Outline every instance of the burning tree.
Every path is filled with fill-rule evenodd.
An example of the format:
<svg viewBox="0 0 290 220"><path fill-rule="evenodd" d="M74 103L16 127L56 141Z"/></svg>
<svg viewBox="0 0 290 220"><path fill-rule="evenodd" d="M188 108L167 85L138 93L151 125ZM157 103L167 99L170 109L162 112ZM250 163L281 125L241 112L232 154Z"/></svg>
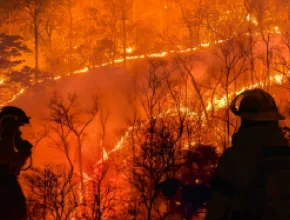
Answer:
<svg viewBox="0 0 290 220"><path fill-rule="evenodd" d="M49 121L50 129L58 135L61 142L60 148L65 154L70 166L72 173L74 164L70 157L72 152L72 150L68 142L68 138L74 137L76 141L77 145L77 150L80 179L81 179L81 186L82 192L84 188L83 181L83 168L82 157L83 137L86 129L92 122L98 110L97 102L90 111L86 111L82 110L78 104L76 94L71 94L73 95L68 95L67 102L62 98L56 96L51 100L49 108L51 109ZM58 141L53 142L59 147ZM51 140L54 140L52 137ZM86 117L83 116L86 115Z"/></svg>
<svg viewBox="0 0 290 220"><path fill-rule="evenodd" d="M115 214L117 206L118 200L117 202L118 196L118 188L116 182L112 176L113 172L109 164L112 161L107 161L90 167L88 174L90 177L86 184L87 186L86 201L84 205L85 210L85 214L83 216L84 219L93 220L97 220L117 218L116 214Z"/></svg>
<svg viewBox="0 0 290 220"><path fill-rule="evenodd" d="M45 131L45 136L51 143L51 147L56 148L64 154L67 163L59 166L46 166L42 168L33 168L32 173L28 174L24 178L28 187L29 205L29 219L48 219L52 218L60 220L69 219L105 219L113 213L116 196L116 191L112 184L108 179L109 164L104 162L104 154L99 164L94 161L90 163L88 172L84 173L81 167L79 176L75 170L75 161L77 160L79 166L83 165L78 160L82 160L82 155L79 155L83 140L86 127L91 123L99 108L99 98L94 99L93 107L91 111L86 112L81 109L75 94L69 94L66 100L61 97L56 95L52 98L49 106L50 114L44 127ZM108 116L104 111L104 107L101 107L100 118L102 141L105 136L106 121ZM76 146L76 152L73 150ZM75 152L77 156L75 159Z"/></svg>
<svg viewBox="0 0 290 220"><path fill-rule="evenodd" d="M20 57L25 53L27 53L31 52L27 45L24 44L24 40L21 36L17 35L7 35L3 33L0 36L0 50L1 54L0 61L0 66L1 72L3 75L2 77L8 76L12 72L10 71L14 69L25 62L25 60L16 59Z"/></svg>
<svg viewBox="0 0 290 220"><path fill-rule="evenodd" d="M159 185L164 178L174 175L175 163L177 166L179 158L177 157L178 149L174 149L174 144L168 140L170 134L166 134L166 130L159 130L154 126L155 122L151 122L153 127L149 128L144 135L140 144L142 145L136 150L135 162L133 162L132 167L130 171L128 179L136 191L137 195L141 202L142 207L146 210L147 219L151 219L153 216L158 215L162 216L164 210L159 210L160 202L160 198L158 198L158 189ZM143 212L141 207L140 213Z"/></svg>
<svg viewBox="0 0 290 220"><path fill-rule="evenodd" d="M224 146L229 146L230 142L231 129L230 131L231 124L229 107L230 103L230 94L231 92L235 93L238 89L237 85L237 81L239 77L246 73L248 69L248 64L246 56L247 52L241 39L234 38L227 41L221 44L218 49L216 53L216 57L218 58L218 63L214 73L211 76L215 78L222 91L222 94L225 94L223 102L224 102L226 108L225 113L225 123L226 121L225 131L226 137ZM218 103L213 103L213 105L220 104Z"/></svg>
<svg viewBox="0 0 290 220"><path fill-rule="evenodd" d="M44 13L47 6L48 6L49 2L48 0L16 0L17 5L16 9L22 12L24 12L25 17L19 18L28 21L28 25L31 25L33 29L34 43L35 66L35 79L34 79L36 83L38 82L39 68L39 41L40 29L40 25L42 21L42 17Z"/></svg>
<svg viewBox="0 0 290 220"><path fill-rule="evenodd" d="M205 12L206 10L204 5L200 1L198 5L192 4L190 2L181 0L179 1L179 5L181 12L181 16L182 26L184 26L188 31L188 43L184 44L189 46L187 47L199 46L201 42L200 43L201 36L204 17Z"/></svg>
<svg viewBox="0 0 290 220"><path fill-rule="evenodd" d="M31 220L38 219L43 219L43 220L52 218L58 220L63 220L70 219L74 216L77 209L79 205L76 199L76 181L72 179L72 175L70 171L66 166L53 167L49 166L46 166L42 168L33 168L32 173L24 176L27 185L25 186L29 187L28 202L28 214L27 219Z"/></svg>
<svg viewBox="0 0 290 220"><path fill-rule="evenodd" d="M183 152L186 156L185 157L184 164L178 169L177 174L175 178L169 178L164 181L160 184L160 190L163 196L170 202L170 206L167 215L168 217L173 215L180 214L184 219L189 219L193 216L198 216L201 211L205 208L210 195L209 184L209 180L217 164L218 156L215 150L215 147L208 145L197 145L193 147L193 148Z"/></svg>
<svg viewBox="0 0 290 220"><path fill-rule="evenodd" d="M184 80L177 80L177 73L171 70L169 64L164 61L151 60L149 64L149 69L138 90L140 93L140 101L142 108L139 114L134 114L134 124L131 126L130 133L123 144L126 146L118 146L123 148L123 158L118 166L124 168L120 171L125 173L127 180L131 187L129 194L131 195L128 203L131 208L129 214L135 219L142 215L146 215L148 219L156 218L164 219L173 205L160 195L161 184L168 179L180 176L179 169L185 165L188 160L187 153L189 149L193 149L196 142L207 140L203 137L198 137L200 127L195 125L199 118L195 113L182 106L184 95L180 93L180 87L184 86ZM136 119L136 115L140 115L141 121L140 125ZM129 153L125 150L128 149Z"/></svg>
<svg viewBox="0 0 290 220"><path fill-rule="evenodd" d="M270 32L273 32L273 27L274 29L274 33L278 31L274 24L275 20L275 5L273 2L269 1L256 1L248 0L244 2L247 9L249 12L248 16L251 17L251 16L255 18L255 22L263 43L265 47L265 53L263 53L260 57L260 58L263 62L265 69L266 79L265 83L268 88L270 85L270 73L272 66L271 66L273 59L273 51L271 43L272 45L274 35Z"/></svg>
<svg viewBox="0 0 290 220"><path fill-rule="evenodd" d="M284 80L285 78L288 82L288 86L286 83L284 83L283 87L284 86L289 89L290 75L290 65L289 61L290 49L290 36L288 32L284 32L282 36L282 40L283 44L276 48L275 49L275 55L276 59L274 64L274 68L273 69L277 72L281 74L280 78L281 82L285 82L285 80Z"/></svg>
<svg viewBox="0 0 290 220"><path fill-rule="evenodd" d="M4 83L9 82L12 84L8 86L12 86L14 91L15 87L18 89L22 87L31 85L32 75L34 70L27 66L23 66L26 60L19 59L26 53L31 52L27 45L24 44L24 40L21 36L17 35L9 35L2 33L0 36L0 65L1 75L0 84L2 88L5 88ZM7 95L2 91L2 95Z"/></svg>

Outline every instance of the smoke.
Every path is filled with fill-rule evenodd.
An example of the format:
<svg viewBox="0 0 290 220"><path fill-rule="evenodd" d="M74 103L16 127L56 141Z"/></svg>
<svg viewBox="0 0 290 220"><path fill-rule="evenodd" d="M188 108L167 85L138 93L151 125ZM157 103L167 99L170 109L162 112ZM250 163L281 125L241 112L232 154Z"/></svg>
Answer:
<svg viewBox="0 0 290 220"><path fill-rule="evenodd" d="M77 97L78 103L82 109L87 110L92 106L94 97L98 96L100 107L105 108L110 114L106 126L106 138L104 142L107 148L112 148L112 145L117 142L121 134L127 126L124 117L125 113L128 113L129 105L124 94L124 91L130 89L130 86L134 81L128 71L130 70L123 68L105 68L95 70L79 75L64 78L58 81L53 81L37 85L31 88L23 95L11 104L22 108L31 118L32 128L28 130L28 135L31 135L32 129L35 133L40 130L45 118L47 118L50 112L48 107L50 99L52 98L55 93L65 99L68 94L76 93ZM59 160L62 160L62 153L57 149L49 147L49 143L46 139L36 147L33 152L35 164L44 164L59 163ZM98 114L91 126L88 127L86 141L87 146L85 146L83 151L85 156L90 156L99 157L99 149L98 149L100 137L100 128L98 120L99 114Z"/></svg>

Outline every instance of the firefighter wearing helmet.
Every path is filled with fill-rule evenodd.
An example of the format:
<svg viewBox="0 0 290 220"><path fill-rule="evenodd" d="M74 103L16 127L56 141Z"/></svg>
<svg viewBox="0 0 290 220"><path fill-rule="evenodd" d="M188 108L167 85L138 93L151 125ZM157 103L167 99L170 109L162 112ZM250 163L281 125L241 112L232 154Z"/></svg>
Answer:
<svg viewBox="0 0 290 220"><path fill-rule="evenodd" d="M27 160L31 155L32 144L28 141L23 139L21 135L21 128L29 124L30 123L30 119L21 108L11 106L5 106L0 111L0 219L19 220L25 219L27 214L25 198L19 183L18 182L17 177L24 166Z"/></svg>
<svg viewBox="0 0 290 220"><path fill-rule="evenodd" d="M206 220L247 219L261 219L265 220L276 219L282 220L290 219L290 190L288 190L290 183L290 149L288 140L284 136L284 132L279 126L279 121L286 118L279 112L273 96L261 89L251 89L243 92L234 98L230 105L230 109L233 114L241 118L241 124L238 130L232 137L232 146L226 149L220 159L214 175L211 181L211 197L208 203L207 208ZM280 175L282 170L284 176Z"/></svg>

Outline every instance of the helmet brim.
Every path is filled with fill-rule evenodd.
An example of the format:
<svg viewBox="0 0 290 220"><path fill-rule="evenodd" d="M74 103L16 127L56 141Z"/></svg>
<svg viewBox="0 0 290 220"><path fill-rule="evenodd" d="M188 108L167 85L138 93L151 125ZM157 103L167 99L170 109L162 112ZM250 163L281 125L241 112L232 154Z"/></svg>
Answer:
<svg viewBox="0 0 290 220"><path fill-rule="evenodd" d="M21 122L22 125L25 125L30 123L30 121L31 117L25 117Z"/></svg>
<svg viewBox="0 0 290 220"><path fill-rule="evenodd" d="M254 121L278 121L287 119L284 116L278 112L263 112L253 113L249 113L243 112L245 113L240 113L240 116L244 119Z"/></svg>

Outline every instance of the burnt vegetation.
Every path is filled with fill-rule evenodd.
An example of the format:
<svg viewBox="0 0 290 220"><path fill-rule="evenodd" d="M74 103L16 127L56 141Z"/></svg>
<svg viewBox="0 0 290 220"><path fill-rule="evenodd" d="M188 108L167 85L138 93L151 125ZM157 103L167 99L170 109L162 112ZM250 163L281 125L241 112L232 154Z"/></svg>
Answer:
<svg viewBox="0 0 290 220"><path fill-rule="evenodd" d="M8 104L27 91L38 93L46 85L54 87L59 79L70 81L71 75L113 72L124 71L126 76L119 86L125 102L117 100L121 95L117 94L115 100L108 100L106 94L111 92L103 88L94 88L94 94L87 94L83 97L73 92L65 95L57 94L50 96L50 100L43 109L44 117L39 117L33 144L57 153L62 156L50 164L33 163L32 168L21 175L21 182L26 195L29 213L26 219L54 219L58 220L75 219L101 220L106 219L181 219L202 218L206 210L206 203L209 197L209 179L214 171L220 154L231 145L231 138L239 123L228 109L234 95L247 88L261 87L275 94L280 110L287 118L283 125L286 137L290 138L289 117L290 65L289 61L290 45L289 23L290 11L290 1L270 0L207 1L171 0L162 1L146 0L10 0L0 2L0 72L1 104ZM113 138L115 122L120 129L118 142ZM114 114L118 111L125 112L120 123ZM117 102L118 110L113 108Z"/></svg>

